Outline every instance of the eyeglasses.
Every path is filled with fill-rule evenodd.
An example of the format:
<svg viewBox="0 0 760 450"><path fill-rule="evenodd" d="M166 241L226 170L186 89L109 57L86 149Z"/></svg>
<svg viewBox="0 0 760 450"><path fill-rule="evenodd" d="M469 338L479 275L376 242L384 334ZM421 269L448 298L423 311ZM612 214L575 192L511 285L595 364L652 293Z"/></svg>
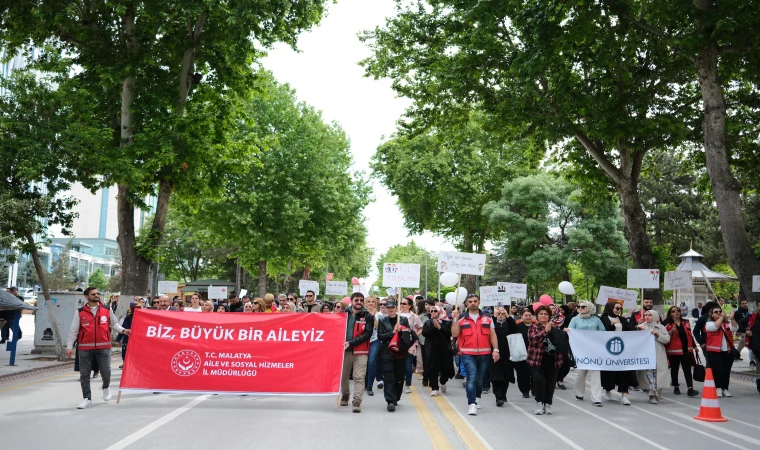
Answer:
<svg viewBox="0 0 760 450"><path fill-rule="evenodd" d="M363 298L358 298L358 297L354 299L354 301L363 302L365 302L365 299Z"/></svg>
<svg viewBox="0 0 760 450"><path fill-rule="evenodd" d="M713 314L722 314L722 311L720 310L716 310L711 313Z"/></svg>

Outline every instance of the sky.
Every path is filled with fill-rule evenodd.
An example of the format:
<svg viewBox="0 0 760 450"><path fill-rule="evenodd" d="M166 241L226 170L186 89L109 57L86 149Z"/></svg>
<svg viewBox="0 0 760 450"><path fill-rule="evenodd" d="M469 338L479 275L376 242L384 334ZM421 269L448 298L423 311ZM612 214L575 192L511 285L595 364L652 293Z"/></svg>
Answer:
<svg viewBox="0 0 760 450"><path fill-rule="evenodd" d="M355 170L370 175L369 161L382 141L393 133L396 121L410 104L408 99L398 98L390 86L390 79L376 80L364 77L364 69L357 63L372 54L357 37L358 33L385 24L385 18L395 15L394 0L338 0L338 4L329 4L327 17L316 28L299 36L298 53L286 45L276 46L263 61L264 67L273 72L278 82L290 84L296 91L298 99L322 111L324 120L338 122L350 138ZM374 201L364 211L368 233L368 245L375 250L375 259L391 246L412 241L431 251L454 250L453 246L442 238L427 233L411 236L403 224L403 217L396 203L396 198L375 179L372 184ZM370 283L378 276L375 271L368 279Z"/></svg>

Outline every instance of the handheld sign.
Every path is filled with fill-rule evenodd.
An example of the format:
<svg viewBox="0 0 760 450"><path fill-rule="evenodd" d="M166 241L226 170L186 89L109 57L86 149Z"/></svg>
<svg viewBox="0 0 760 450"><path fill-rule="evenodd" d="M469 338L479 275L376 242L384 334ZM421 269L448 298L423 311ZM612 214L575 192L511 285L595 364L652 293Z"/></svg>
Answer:
<svg viewBox="0 0 760 450"><path fill-rule="evenodd" d="M497 287L499 291L507 294L509 298L527 299L527 284L516 283L502 282L497 282Z"/></svg>
<svg viewBox="0 0 760 450"><path fill-rule="evenodd" d="M460 274L475 275L484 275L486 260L486 254L464 253L460 252L440 251L437 266L438 272L451 272Z"/></svg>
<svg viewBox="0 0 760 450"><path fill-rule="evenodd" d="M158 292L165 293L174 293L178 292L178 281L158 281Z"/></svg>
<svg viewBox="0 0 760 450"><path fill-rule="evenodd" d="M628 269L627 274L627 288L659 289L660 273L659 269Z"/></svg>
<svg viewBox="0 0 760 450"><path fill-rule="evenodd" d="M383 287L420 288L420 264L388 263L383 263Z"/></svg>
<svg viewBox="0 0 760 450"><path fill-rule="evenodd" d="M511 298L508 292L500 291L497 286L480 286L480 306L503 306L504 304L511 305Z"/></svg>
<svg viewBox="0 0 760 450"><path fill-rule="evenodd" d="M752 292L760 292L760 275L753 275L752 290Z"/></svg>
<svg viewBox="0 0 760 450"><path fill-rule="evenodd" d="M228 288L225 286L208 286L208 298L211 300L226 300L228 293Z"/></svg>
<svg viewBox="0 0 760 450"><path fill-rule="evenodd" d="M306 296L307 291L311 290L315 293L315 297L318 297L319 293L319 282L312 280L299 280L299 296Z"/></svg>
<svg viewBox="0 0 760 450"><path fill-rule="evenodd" d="M692 275L690 271L669 271L665 273L664 282L664 290L672 290L688 288L692 288Z"/></svg>
<svg viewBox="0 0 760 450"><path fill-rule="evenodd" d="M326 288L325 295L331 295L344 296L348 295L348 283L345 281L326 281Z"/></svg>
<svg viewBox="0 0 760 450"><path fill-rule="evenodd" d="M638 292L632 290L622 289L605 286L601 286L597 297L596 304L601 305L606 305L609 300L623 300L624 307L630 310L633 310L637 308L637 304Z"/></svg>

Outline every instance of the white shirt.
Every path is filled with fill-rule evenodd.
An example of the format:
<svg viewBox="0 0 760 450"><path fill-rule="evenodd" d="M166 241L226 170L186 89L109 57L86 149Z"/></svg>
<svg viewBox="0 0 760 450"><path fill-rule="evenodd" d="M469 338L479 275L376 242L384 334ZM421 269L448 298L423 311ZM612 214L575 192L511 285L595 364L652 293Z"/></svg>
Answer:
<svg viewBox="0 0 760 450"><path fill-rule="evenodd" d="M199 306L198 308L186 307L185 307L183 311L186 312L202 312L202 308Z"/></svg>
<svg viewBox="0 0 760 450"><path fill-rule="evenodd" d="M79 311L76 309L71 325L67 342L67 349L69 350L73 349L74 343L77 339L80 328L80 322ZM109 318L109 326L118 333L122 333L125 329L119 324L114 312L109 308L110 313ZM99 306L94 307L89 307L93 314L96 315ZM87 303L85 306L89 306Z"/></svg>
<svg viewBox="0 0 760 450"><path fill-rule="evenodd" d="M714 320L706 323L705 330L709 332L713 332L718 331L719 327L715 324ZM728 351L728 345L725 334L723 333L721 343L721 351ZM729 328L732 333L735 333L738 329L738 327L734 327L732 323L730 323Z"/></svg>

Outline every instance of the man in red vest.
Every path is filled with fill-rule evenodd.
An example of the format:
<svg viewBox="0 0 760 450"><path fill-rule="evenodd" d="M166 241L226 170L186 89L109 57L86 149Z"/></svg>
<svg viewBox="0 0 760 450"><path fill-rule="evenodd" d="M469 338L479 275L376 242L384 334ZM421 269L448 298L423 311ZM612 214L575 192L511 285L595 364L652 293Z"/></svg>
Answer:
<svg viewBox="0 0 760 450"><path fill-rule="evenodd" d="M89 287L84 290L84 295L87 300L87 304L80 308L74 316L69 334L66 353L68 357L72 357L74 342L78 341L80 377L80 382L84 399L77 409L84 409L92 406L90 383L90 374L93 360L97 360L100 370L103 383L103 398L106 403L111 399L110 385L111 349L111 329L129 336L131 331L120 326L114 313L100 301L100 295L96 287Z"/></svg>
<svg viewBox="0 0 760 450"><path fill-rule="evenodd" d="M341 406L347 406L350 395L349 377L353 369L354 393L352 404L354 413L360 413L362 400L365 389L365 379L369 350L369 341L373 333L374 325L374 316L364 308L364 295L360 292L354 292L351 297L351 305L346 312L348 316L346 332L346 340L344 344L344 355L341 385L342 387Z"/></svg>
<svg viewBox="0 0 760 450"><path fill-rule="evenodd" d="M490 358L497 362L500 357L498 341L493 324L493 320L479 309L479 297L472 293L465 302L467 309L460 319L458 311L454 311L452 317L452 337L458 338L458 344L460 359L464 364L466 373L466 394L469 407L468 415L477 415L477 411L480 407L480 399Z"/></svg>

